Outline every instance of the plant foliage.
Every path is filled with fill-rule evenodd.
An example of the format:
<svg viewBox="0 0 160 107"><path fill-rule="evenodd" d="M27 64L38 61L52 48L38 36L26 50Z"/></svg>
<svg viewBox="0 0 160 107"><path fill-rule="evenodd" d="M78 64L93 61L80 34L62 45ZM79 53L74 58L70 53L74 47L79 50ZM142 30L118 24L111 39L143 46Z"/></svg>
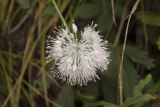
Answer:
<svg viewBox="0 0 160 107"><path fill-rule="evenodd" d="M119 95L118 91L119 85L118 76L121 59L122 50L126 28L126 21L128 20L128 16L133 6L136 1L126 0L55 0L62 14L70 27L73 20L79 26L78 30L82 31L85 26L93 21L93 22L98 24L97 30L99 30L102 38L108 41L109 45L108 47L111 54L110 58L112 60L107 70L100 74L98 74L101 79L97 79L96 82L91 82L86 86L71 86L54 77L49 71L48 66L52 66L54 64L46 65L45 59L46 53L46 39L49 34L55 38L54 27L61 26L62 23L52 3L52 0L0 0L0 76L0 107L119 107ZM124 107L160 107L160 98L159 94L160 90L160 31L160 0L140 0L140 3L131 20L129 26L128 35L123 64L123 97Z"/></svg>

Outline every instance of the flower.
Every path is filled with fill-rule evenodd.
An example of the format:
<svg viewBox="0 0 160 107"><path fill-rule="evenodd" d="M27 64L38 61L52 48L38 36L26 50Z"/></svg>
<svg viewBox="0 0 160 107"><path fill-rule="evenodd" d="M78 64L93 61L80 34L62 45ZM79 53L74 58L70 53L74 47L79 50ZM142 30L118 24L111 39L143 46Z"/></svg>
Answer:
<svg viewBox="0 0 160 107"><path fill-rule="evenodd" d="M107 41L104 41L100 38L99 31L96 31L95 29L97 25L92 23L93 24L89 25L83 29L85 30L80 33L80 39L78 38L77 33L77 27L73 22L72 27L72 29L73 33L67 30L62 28L58 30L57 34L57 38L52 38L54 37L49 36L47 40L47 44L46 49L47 49L46 53L48 54L46 58L47 58L47 62L54 60L56 66L56 70L52 66L51 71L55 77L57 77L67 82L72 85L78 84L82 86L83 85L87 85L88 81L99 79L98 74L97 76L97 71L100 71L107 70L109 62L110 62L110 52L108 52L107 43Z"/></svg>

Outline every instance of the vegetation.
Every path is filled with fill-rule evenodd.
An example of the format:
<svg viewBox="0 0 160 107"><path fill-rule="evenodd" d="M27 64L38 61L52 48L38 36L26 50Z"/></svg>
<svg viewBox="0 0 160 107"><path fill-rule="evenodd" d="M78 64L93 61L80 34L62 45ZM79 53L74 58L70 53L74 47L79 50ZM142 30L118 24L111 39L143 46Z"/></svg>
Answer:
<svg viewBox="0 0 160 107"><path fill-rule="evenodd" d="M52 76L48 69L45 59L45 55L46 39L47 35L56 36L53 32L55 27L63 25L63 24L51 0L0 0L0 77L0 106L3 107L118 107L119 105L122 107L160 107L160 63L160 13L160 0L139 0L141 2L128 0L55 0L68 25L71 26L72 21L73 19L78 26L78 30L82 30L85 26L93 21L98 24L98 29L102 35L103 39L108 41L111 54L111 62L107 70L100 74L98 74L101 79L95 82L91 82L86 86L71 86ZM120 64L123 64L122 69L123 72L119 72ZM133 14L129 13L137 6L138 6ZM124 56L122 53L124 45L127 47L125 47ZM121 63L121 54L124 58L123 63ZM124 38L127 36L127 40L125 45ZM128 31L127 35L125 35L126 31ZM129 22L128 19L132 16L130 20ZM127 24L129 25L127 30Z"/></svg>

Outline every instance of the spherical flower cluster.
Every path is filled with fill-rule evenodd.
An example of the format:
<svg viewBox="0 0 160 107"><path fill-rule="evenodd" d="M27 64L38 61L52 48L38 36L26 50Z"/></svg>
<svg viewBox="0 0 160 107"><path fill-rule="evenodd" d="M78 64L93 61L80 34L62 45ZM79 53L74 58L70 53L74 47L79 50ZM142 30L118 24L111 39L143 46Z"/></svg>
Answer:
<svg viewBox="0 0 160 107"><path fill-rule="evenodd" d="M110 52L108 52L107 43L107 41L104 41L100 38L99 31L96 31L95 29L97 25L92 23L91 25L84 28L84 31L80 32L78 36L77 29L78 31L77 27L73 22L72 27L72 31L74 32L71 32L66 29L61 28L57 33L57 37L55 38L48 36L47 43L47 47L46 45L47 51L46 50L47 56L47 62L53 60L55 61L56 69L51 68L51 71L55 77L57 77L67 82L72 85L78 84L81 85L85 85L90 81L99 78L97 74L97 70L100 71L107 70L108 65L110 61Z"/></svg>

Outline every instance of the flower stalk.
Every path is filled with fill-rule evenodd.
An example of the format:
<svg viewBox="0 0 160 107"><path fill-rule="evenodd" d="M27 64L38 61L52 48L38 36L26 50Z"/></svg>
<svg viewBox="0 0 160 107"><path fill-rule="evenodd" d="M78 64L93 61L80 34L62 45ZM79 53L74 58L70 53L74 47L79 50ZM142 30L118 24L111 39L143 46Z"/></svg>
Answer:
<svg viewBox="0 0 160 107"><path fill-rule="evenodd" d="M70 31L68 26L66 22L59 9L56 2L54 1L56 0L52 0L52 2L56 10L56 11L58 14L63 24L67 29L69 31Z"/></svg>
<svg viewBox="0 0 160 107"><path fill-rule="evenodd" d="M118 78L119 90L119 104L120 102L119 107L124 107L123 100L123 76L124 72L122 68L123 68L123 64L124 56L126 45L128 33L128 30L130 23L131 18L134 13L135 12L140 1L141 0L137 0L134 5L128 17L127 25L126 28L124 42L122 52L121 61L120 65Z"/></svg>

